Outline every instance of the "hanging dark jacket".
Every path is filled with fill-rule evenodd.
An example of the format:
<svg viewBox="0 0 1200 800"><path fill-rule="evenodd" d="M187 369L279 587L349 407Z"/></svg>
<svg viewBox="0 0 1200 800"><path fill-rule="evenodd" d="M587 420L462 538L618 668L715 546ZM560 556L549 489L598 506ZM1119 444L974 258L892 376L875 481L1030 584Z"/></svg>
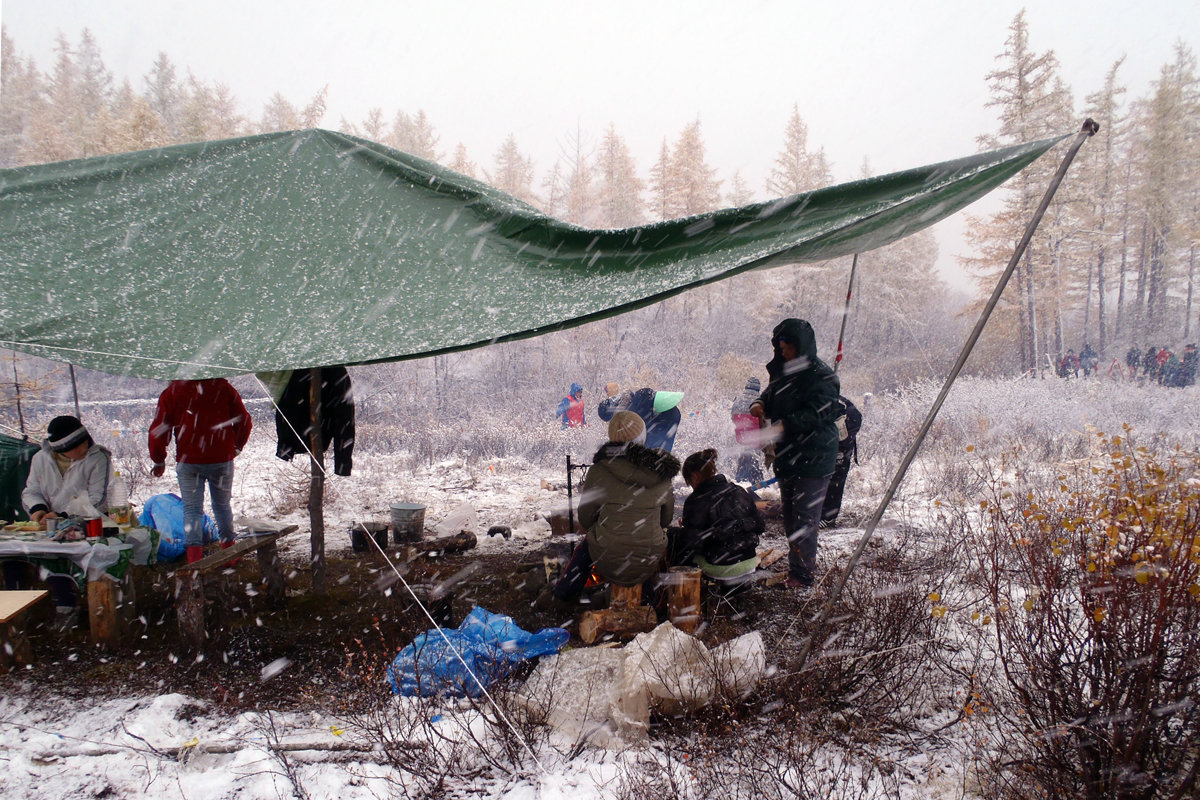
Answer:
<svg viewBox="0 0 1200 800"><path fill-rule="evenodd" d="M334 473L340 476L351 475L355 432L354 421L355 409L350 377L343 366L321 368L321 440L323 451L332 443L334 448ZM309 394L311 370L301 369L293 372L279 401L275 416L278 441L276 457L290 461L296 453L306 453L311 441L311 427ZM303 443L297 435L297 431L303 438Z"/></svg>
<svg viewBox="0 0 1200 800"><path fill-rule="evenodd" d="M768 385L759 399L768 422L781 423L783 430L782 438L775 446L774 471L781 478L809 477L816 478L831 475L836 467L839 439L835 421L840 411L839 398L840 382L833 370L817 357L815 334L809 322L797 319L787 319L780 323L773 331L774 358L766 365L769 376ZM792 363L784 361L778 342L782 338L796 345L797 357Z"/></svg>
<svg viewBox="0 0 1200 800"><path fill-rule="evenodd" d="M736 484L730 483L724 475L717 474L695 488L685 502L682 515L682 524L688 541L694 543L700 556L711 564L720 566L736 564L755 557L760 536L765 529L765 520L748 492Z"/></svg>

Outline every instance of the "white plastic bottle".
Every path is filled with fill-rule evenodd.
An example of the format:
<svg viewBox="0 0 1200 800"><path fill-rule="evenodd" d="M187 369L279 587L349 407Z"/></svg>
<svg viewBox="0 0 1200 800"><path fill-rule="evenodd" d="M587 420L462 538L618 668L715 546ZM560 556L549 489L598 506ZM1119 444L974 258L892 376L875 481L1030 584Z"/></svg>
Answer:
<svg viewBox="0 0 1200 800"><path fill-rule="evenodd" d="M108 493L109 503L109 516L119 524L129 524L129 497L127 484L120 472L116 471L110 484Z"/></svg>

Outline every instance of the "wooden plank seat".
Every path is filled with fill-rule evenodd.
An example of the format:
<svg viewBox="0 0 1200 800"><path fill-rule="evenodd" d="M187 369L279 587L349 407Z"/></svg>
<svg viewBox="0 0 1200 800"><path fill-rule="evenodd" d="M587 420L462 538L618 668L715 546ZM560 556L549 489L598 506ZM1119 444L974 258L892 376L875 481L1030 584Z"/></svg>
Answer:
<svg viewBox="0 0 1200 800"><path fill-rule="evenodd" d="M180 633L185 645L196 651L202 650L208 640L206 618L211 610L219 613L221 602L210 604L207 599L208 589L218 595L222 590L223 568L251 553L255 553L266 589L266 595L272 601L281 603L286 593L286 584L276 545L278 538L298 530L298 525L291 525L277 531L265 532L259 531L236 540L230 547L221 549L197 561L177 567L175 571L175 599Z"/></svg>
<svg viewBox="0 0 1200 800"><path fill-rule="evenodd" d="M25 634L22 622L24 613L36 603L50 594L47 590L1 590L0 595L0 674L7 673L12 666L32 663L33 659L32 649Z"/></svg>

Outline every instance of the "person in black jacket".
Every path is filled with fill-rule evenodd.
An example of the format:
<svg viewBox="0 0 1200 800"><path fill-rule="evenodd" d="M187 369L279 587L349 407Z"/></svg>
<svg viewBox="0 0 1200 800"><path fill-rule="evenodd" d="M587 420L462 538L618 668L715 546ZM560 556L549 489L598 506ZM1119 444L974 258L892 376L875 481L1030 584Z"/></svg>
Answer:
<svg viewBox="0 0 1200 800"><path fill-rule="evenodd" d="M770 436L776 440L773 466L780 487L782 511L789 543L789 587L803 591L812 585L815 573L819 522L827 486L836 466L839 439L836 422L840 384L836 373L817 357L815 332L807 321L791 318L776 326L771 339L774 355L767 367L769 382L761 397L751 405L750 413L763 420Z"/></svg>
<svg viewBox="0 0 1200 800"><path fill-rule="evenodd" d="M841 410L836 421L839 435L839 440L836 467L833 475L830 480L823 505L820 526L824 528L835 527L840 512L847 476L857 451L856 437L862 423L862 414L848 398L839 395L839 403Z"/></svg>
<svg viewBox="0 0 1200 800"><path fill-rule="evenodd" d="M685 502L682 517L682 528L673 531L671 562L676 566L695 564L707 575L720 579L739 577L753 571L758 565L757 549L760 536L765 529L765 520L748 491L717 472L717 451L710 448L690 455L684 462L682 473L692 492Z"/></svg>
<svg viewBox="0 0 1200 800"><path fill-rule="evenodd" d="M321 443L323 448L334 447L334 473L340 476L350 476L352 468L352 457L355 435L355 408L350 377L344 366L321 367ZM298 453L307 453L311 438L312 428L310 414L310 369L299 369L292 373L278 402L276 411L277 457L289 461Z"/></svg>

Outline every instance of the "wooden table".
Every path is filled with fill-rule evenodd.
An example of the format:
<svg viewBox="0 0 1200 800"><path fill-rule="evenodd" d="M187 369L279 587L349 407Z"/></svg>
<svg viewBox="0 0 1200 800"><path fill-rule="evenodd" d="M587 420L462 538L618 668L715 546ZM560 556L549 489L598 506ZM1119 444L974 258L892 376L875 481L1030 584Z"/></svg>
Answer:
<svg viewBox="0 0 1200 800"><path fill-rule="evenodd" d="M46 590L2 590L0 594L0 673L8 672L11 666L32 663L32 650L23 630L22 619L25 611L50 593Z"/></svg>
<svg viewBox="0 0 1200 800"><path fill-rule="evenodd" d="M118 578L108 573L109 568L116 569L120 562L121 555L113 556L113 552L124 553L133 549L131 545L104 538L97 540L58 542L38 537L16 538L11 536L0 542L0 559L14 559L37 565L46 563L46 559L64 559L76 565L86 579L78 600L87 608L91 642L115 648L123 642L125 623L134 616L135 601L131 569L126 554L123 576ZM93 558L98 548L103 548L115 563L103 568L96 568ZM74 580L76 575L57 573Z"/></svg>

